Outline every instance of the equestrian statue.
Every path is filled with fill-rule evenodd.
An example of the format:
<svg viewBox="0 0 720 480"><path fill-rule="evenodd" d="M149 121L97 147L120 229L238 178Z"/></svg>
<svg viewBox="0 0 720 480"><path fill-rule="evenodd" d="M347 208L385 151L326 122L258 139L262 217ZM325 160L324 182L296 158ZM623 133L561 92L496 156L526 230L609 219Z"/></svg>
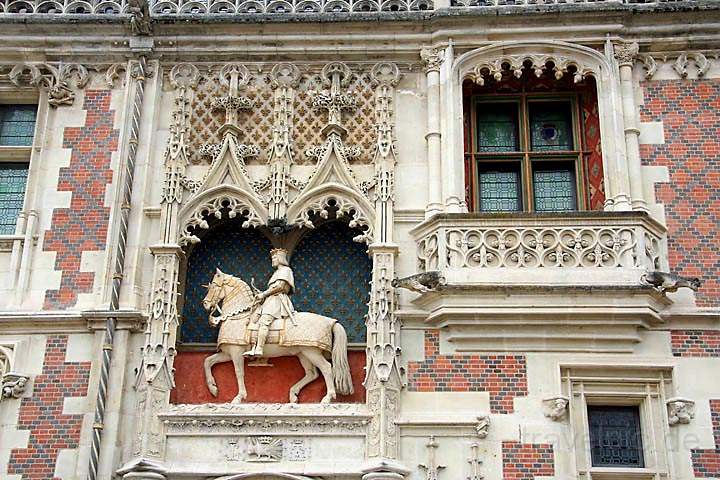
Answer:
<svg viewBox="0 0 720 480"><path fill-rule="evenodd" d="M233 362L238 385L238 393L231 403L240 403L248 396L244 382L244 362L246 358L271 358L283 356L297 356L306 375L289 389L289 402L296 403L301 389L316 379L319 370L325 380L327 393L320 402L329 403L339 394L345 395L354 393L347 354L347 335L342 325L335 319L308 312L296 312L290 299L294 289L294 277L288 261L286 249L272 249L271 254L272 265L275 270L268 283L268 288L263 291L258 291L239 278L222 272L218 267L212 280L207 286L208 292L203 301L204 308L210 312L209 321L211 325L220 327L217 344L218 352L205 359L204 366L207 387L213 396L217 396L218 388L211 369L215 364L229 361Z"/></svg>

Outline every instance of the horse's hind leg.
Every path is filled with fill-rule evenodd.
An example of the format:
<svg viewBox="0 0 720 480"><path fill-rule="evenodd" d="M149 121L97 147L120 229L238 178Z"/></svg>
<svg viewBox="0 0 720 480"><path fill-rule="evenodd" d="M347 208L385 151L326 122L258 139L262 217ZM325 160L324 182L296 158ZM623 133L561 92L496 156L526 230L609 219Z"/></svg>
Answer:
<svg viewBox="0 0 720 480"><path fill-rule="evenodd" d="M304 377L291 387L289 393L289 401L292 403L297 403L299 392L307 385L316 379L319 375L317 369L311 360L306 357L303 353L298 353L298 358L305 372Z"/></svg>
<svg viewBox="0 0 720 480"><path fill-rule="evenodd" d="M336 398L336 394L331 364L324 358L322 351L316 348L305 350L304 355L306 355L311 362L320 370L324 378L326 385L326 394L321 401L321 403L329 403Z"/></svg>
<svg viewBox="0 0 720 480"><path fill-rule="evenodd" d="M217 396L218 390L214 377L212 373L212 368L215 364L230 361L233 359L226 352L221 351L207 357L204 361L204 369L207 388L214 397Z"/></svg>

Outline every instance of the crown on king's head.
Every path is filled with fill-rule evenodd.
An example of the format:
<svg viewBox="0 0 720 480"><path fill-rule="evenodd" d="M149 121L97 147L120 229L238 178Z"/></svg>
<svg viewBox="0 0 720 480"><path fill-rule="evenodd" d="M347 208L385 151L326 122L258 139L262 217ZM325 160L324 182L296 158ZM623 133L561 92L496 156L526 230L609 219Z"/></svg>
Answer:
<svg viewBox="0 0 720 480"><path fill-rule="evenodd" d="M286 256L287 256L288 252L286 249L282 248L275 248L270 251L271 256L273 256L277 254L282 254Z"/></svg>

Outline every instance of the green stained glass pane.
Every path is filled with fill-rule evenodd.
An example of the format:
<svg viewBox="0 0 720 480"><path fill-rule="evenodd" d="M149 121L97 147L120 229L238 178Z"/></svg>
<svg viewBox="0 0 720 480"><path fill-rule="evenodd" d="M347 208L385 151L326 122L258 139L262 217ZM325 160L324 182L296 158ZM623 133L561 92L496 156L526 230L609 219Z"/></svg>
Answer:
<svg viewBox="0 0 720 480"><path fill-rule="evenodd" d="M0 105L0 145L5 146L32 146L36 117L37 105Z"/></svg>
<svg viewBox="0 0 720 480"><path fill-rule="evenodd" d="M28 172L28 165L23 163L0 163L0 234L14 234L17 217L22 208Z"/></svg>
<svg viewBox="0 0 720 480"><path fill-rule="evenodd" d="M544 168L533 171L534 202L536 211L542 212L565 211L571 211L576 210L576 203L574 171L569 168Z"/></svg>
<svg viewBox="0 0 720 480"><path fill-rule="evenodd" d="M477 143L477 148L479 152L514 152L519 151L518 134L518 117L517 104L513 103L479 103L477 107L477 130L478 134Z"/></svg>
<svg viewBox="0 0 720 480"><path fill-rule="evenodd" d="M479 202L480 210L489 212L508 211L517 211L521 209L521 202L519 180L519 172L510 169L496 170L487 170L479 172Z"/></svg>
<svg viewBox="0 0 720 480"><path fill-rule="evenodd" d="M531 147L533 151L564 151L573 150L573 140L572 123L571 102L564 102L554 101L552 102L533 102L529 104Z"/></svg>

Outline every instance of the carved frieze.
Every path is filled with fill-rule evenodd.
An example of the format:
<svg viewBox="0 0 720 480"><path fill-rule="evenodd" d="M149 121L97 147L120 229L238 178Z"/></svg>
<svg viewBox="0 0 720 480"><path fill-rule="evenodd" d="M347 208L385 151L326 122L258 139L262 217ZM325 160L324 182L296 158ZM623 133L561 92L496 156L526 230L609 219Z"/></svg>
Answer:
<svg viewBox="0 0 720 480"><path fill-rule="evenodd" d="M17 87L35 87L47 93L49 106L56 107L73 104L75 97L75 89L83 89L90 79L87 67L79 63L45 62L23 62L12 66L6 77Z"/></svg>
<svg viewBox="0 0 720 480"><path fill-rule="evenodd" d="M670 75L674 74L683 79L692 76L699 78L705 78L720 56L720 52L714 51L692 51L690 52L682 52L642 53L636 56L636 60L640 62L643 68L645 79L648 80L652 79L663 66L664 75Z"/></svg>

